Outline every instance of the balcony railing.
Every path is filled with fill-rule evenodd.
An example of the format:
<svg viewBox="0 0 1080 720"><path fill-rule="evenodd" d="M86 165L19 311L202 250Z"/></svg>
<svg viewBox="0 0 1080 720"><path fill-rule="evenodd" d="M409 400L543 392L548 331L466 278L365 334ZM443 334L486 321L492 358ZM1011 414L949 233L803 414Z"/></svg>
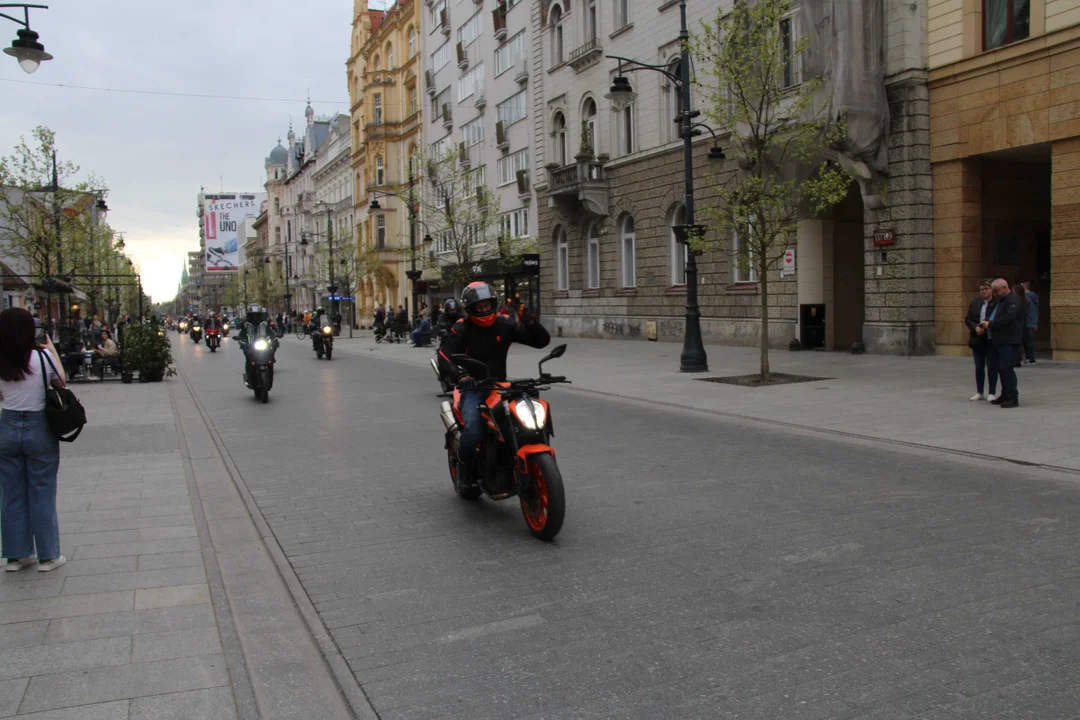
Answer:
<svg viewBox="0 0 1080 720"><path fill-rule="evenodd" d="M581 46L570 52L569 63L576 71L578 71L598 61L602 53L602 49L597 38L593 38Z"/></svg>
<svg viewBox="0 0 1080 720"><path fill-rule="evenodd" d="M568 212L584 211L590 215L603 217L608 215L610 203L610 187L605 171L606 156L597 158L587 155L578 155L574 164L559 167L552 165L547 167L548 188L551 196Z"/></svg>
<svg viewBox="0 0 1080 720"><path fill-rule="evenodd" d="M570 190L576 190L579 185L589 181L607 183L603 163L596 160L590 160L548 170L548 183L550 192L555 193Z"/></svg>

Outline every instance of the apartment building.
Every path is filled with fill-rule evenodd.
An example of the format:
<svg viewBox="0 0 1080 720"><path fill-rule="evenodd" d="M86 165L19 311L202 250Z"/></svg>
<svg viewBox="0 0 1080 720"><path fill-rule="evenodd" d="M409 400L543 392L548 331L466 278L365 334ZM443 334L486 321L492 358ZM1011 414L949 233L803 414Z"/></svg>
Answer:
<svg viewBox="0 0 1080 720"><path fill-rule="evenodd" d="M1080 360L1080 170L1080 4L1075 0L931 0L929 32L931 155L934 178L934 298L939 352L966 355L967 330L960 320L962 308L975 296L980 277L1003 277L1012 283L1030 280L1041 301L1036 343L1039 352L1055 359Z"/></svg>
<svg viewBox="0 0 1080 720"><path fill-rule="evenodd" d="M679 72L679 3L636 0L545 0L532 10L532 142L538 205L542 295L546 322L556 334L641 339L655 331L659 340L682 341L686 298L686 249L673 232L685 219L683 148L675 118L682 111L679 89L662 73L643 71L632 74L636 102L617 113L605 96L617 71L616 54ZM781 31L789 38L808 37L807 57L788 57L792 85L809 76L823 77L834 115L847 108L850 134L844 151L832 153L856 178L847 198L825 217L807 217L799 226L794 268L776 268L770 280L771 345L785 348L796 339L805 346L904 354L932 353L934 340L932 207L926 74L926 5L905 0L825 0L795 4ZM706 251L698 260L702 332L707 342L756 345L760 337L760 293L756 267L733 262L740 238L718 238L712 230L708 236L731 252ZM714 177L705 158L712 140L706 133L694 146L695 198L700 209L714 199L713 187L737 169L732 162ZM729 2L689 3L687 11L692 32ZM694 87L690 107L700 109L701 97ZM695 74L709 70L695 62Z"/></svg>

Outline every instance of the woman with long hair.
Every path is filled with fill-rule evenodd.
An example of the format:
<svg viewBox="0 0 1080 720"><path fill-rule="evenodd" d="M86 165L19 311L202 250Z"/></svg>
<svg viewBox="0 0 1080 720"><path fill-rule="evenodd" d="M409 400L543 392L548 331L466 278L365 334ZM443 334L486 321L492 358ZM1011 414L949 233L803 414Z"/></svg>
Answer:
<svg viewBox="0 0 1080 720"><path fill-rule="evenodd" d="M0 312L0 458L0 556L7 558L5 571L14 572L37 563L39 572L47 572L66 564L66 559L60 552L59 533L56 504L59 461L59 441L49 428L45 412L45 384L67 382L57 350L46 333L39 343L33 316L25 309L13 308Z"/></svg>

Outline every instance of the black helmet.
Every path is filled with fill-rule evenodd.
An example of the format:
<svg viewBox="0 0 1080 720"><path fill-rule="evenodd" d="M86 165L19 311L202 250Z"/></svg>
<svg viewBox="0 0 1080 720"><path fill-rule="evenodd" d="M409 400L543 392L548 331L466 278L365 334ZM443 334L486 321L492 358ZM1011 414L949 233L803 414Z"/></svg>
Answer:
<svg viewBox="0 0 1080 720"><path fill-rule="evenodd" d="M316 308L315 313L317 315L321 315L325 313L325 311L324 307L320 306Z"/></svg>
<svg viewBox="0 0 1080 720"><path fill-rule="evenodd" d="M454 314L460 314L460 306L457 300L452 298L445 301L443 308L444 312L449 315Z"/></svg>
<svg viewBox="0 0 1080 720"><path fill-rule="evenodd" d="M497 295L491 286L481 281L477 281L468 285L464 291L461 300L467 314L472 322L482 325L489 325L494 321L496 309ZM475 307L479 302L489 301L489 309L484 313L477 312Z"/></svg>

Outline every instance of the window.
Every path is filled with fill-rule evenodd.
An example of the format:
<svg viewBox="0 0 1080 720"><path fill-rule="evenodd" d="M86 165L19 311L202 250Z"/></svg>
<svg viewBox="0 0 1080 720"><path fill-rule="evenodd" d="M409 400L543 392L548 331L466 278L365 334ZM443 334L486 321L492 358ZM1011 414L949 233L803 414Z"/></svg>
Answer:
<svg viewBox="0 0 1080 720"><path fill-rule="evenodd" d="M389 71L394 69L394 65L393 50L392 45L388 44L386 48L387 66L387 70Z"/></svg>
<svg viewBox="0 0 1080 720"><path fill-rule="evenodd" d="M528 237L529 233L529 212L527 208L522 208L503 214L500 219L500 226L501 234L512 239Z"/></svg>
<svg viewBox="0 0 1080 720"><path fill-rule="evenodd" d="M409 174L415 177L418 173L416 150L415 146L409 146L407 165Z"/></svg>
<svg viewBox="0 0 1080 720"><path fill-rule="evenodd" d="M629 0L614 0L614 16L616 29L622 28L630 24L629 9Z"/></svg>
<svg viewBox="0 0 1080 720"><path fill-rule="evenodd" d="M597 0L587 0L586 19L586 34L584 39L586 43L596 40L598 33L598 23Z"/></svg>
<svg viewBox="0 0 1080 720"><path fill-rule="evenodd" d="M686 213L684 206L679 205L672 212L669 219L671 254L671 284L675 286L686 285L687 246L676 239L674 228L685 224Z"/></svg>
<svg viewBox="0 0 1080 720"><path fill-rule="evenodd" d="M526 95L525 91L520 91L499 104L497 108L498 121L502 122L505 129L526 117Z"/></svg>
<svg viewBox="0 0 1080 720"><path fill-rule="evenodd" d="M378 214L376 217L376 240L377 248L381 250L386 248L386 217L382 214Z"/></svg>
<svg viewBox="0 0 1080 720"><path fill-rule="evenodd" d="M799 74L798 61L795 55L797 32L796 19L794 15L789 15L782 18L779 23L779 32L781 47L781 61L782 83L784 88L792 87L799 82Z"/></svg>
<svg viewBox="0 0 1080 720"><path fill-rule="evenodd" d="M563 167L568 164L567 156L566 133L566 122L563 114L560 112L555 114L553 122L554 129L553 133L554 139L554 162Z"/></svg>
<svg viewBox="0 0 1080 720"><path fill-rule="evenodd" d="M528 161L527 150L523 149L506 157L499 159L497 163L497 184L499 187L515 182L518 170L528 170Z"/></svg>
<svg viewBox="0 0 1080 720"><path fill-rule="evenodd" d="M564 60L564 39L563 16L562 10L560 6L556 5L551 9L549 22L551 35L552 65L560 65Z"/></svg>
<svg viewBox="0 0 1080 720"><path fill-rule="evenodd" d="M408 89L409 107L409 115L415 115L418 111L418 101L417 88L413 86Z"/></svg>
<svg viewBox="0 0 1080 720"><path fill-rule="evenodd" d="M433 159L437 161L445 158L449 148L450 136L448 135L443 138L431 144Z"/></svg>
<svg viewBox="0 0 1080 720"><path fill-rule="evenodd" d="M481 11L478 11L466 21L458 30L458 39L461 43L463 47L467 47L473 43L482 33L483 28Z"/></svg>
<svg viewBox="0 0 1080 720"><path fill-rule="evenodd" d="M430 17L431 19L430 26L433 32L441 28L441 12L446 9L446 0L441 0L433 5L430 10Z"/></svg>
<svg viewBox="0 0 1080 720"><path fill-rule="evenodd" d="M477 118L461 126L462 139L467 148L484 141L484 127L482 122L482 118Z"/></svg>
<svg viewBox="0 0 1080 720"><path fill-rule="evenodd" d="M511 38L505 43L497 48L495 55L495 75L497 76L514 67L523 54L524 48L525 34L523 30Z"/></svg>
<svg viewBox="0 0 1080 720"><path fill-rule="evenodd" d="M477 189L486 188L486 165L480 165L469 174L470 180L469 189L469 197L475 196Z"/></svg>
<svg viewBox="0 0 1080 720"><path fill-rule="evenodd" d="M634 106L631 102L619 115L620 149L624 155L632 154L636 150L635 135Z"/></svg>
<svg viewBox="0 0 1080 720"><path fill-rule="evenodd" d="M599 246L598 227L596 223L590 223L587 233L587 267L588 289L598 289L600 286L600 257Z"/></svg>
<svg viewBox="0 0 1080 720"><path fill-rule="evenodd" d="M622 259L622 286L626 288L632 288L636 286L636 242L635 225L633 217L629 215L625 215L620 226Z"/></svg>
<svg viewBox="0 0 1080 720"><path fill-rule="evenodd" d="M459 78L458 85L458 102L462 101L466 98L473 95L482 95L484 90L484 82L483 63L479 63L471 68L463 75Z"/></svg>
<svg viewBox="0 0 1080 720"><path fill-rule="evenodd" d="M582 109L582 116L584 120L590 146L594 155L599 153L597 126L597 109L595 101L589 97L585 102ZM581 148L580 151L584 152L585 148Z"/></svg>
<svg viewBox="0 0 1080 720"><path fill-rule="evenodd" d="M1030 37L1030 0L984 0L984 49L989 50Z"/></svg>
<svg viewBox="0 0 1080 720"><path fill-rule="evenodd" d="M432 67L434 72L437 72L448 64L451 58L452 49L448 40L432 53Z"/></svg>
<svg viewBox="0 0 1080 720"><path fill-rule="evenodd" d="M450 103L450 87L445 88L434 97L432 101L433 105L433 115L434 119L438 119L442 117L443 109L443 105Z"/></svg>
<svg viewBox="0 0 1080 720"><path fill-rule="evenodd" d="M375 94L373 97L373 125L379 125L383 124L383 117L382 98L381 94Z"/></svg>
<svg viewBox="0 0 1080 720"><path fill-rule="evenodd" d="M737 229L733 234L732 251L733 279L734 283L754 283L758 281L757 270L749 240L749 236L753 231L753 225L747 222L738 224Z"/></svg>
<svg viewBox="0 0 1080 720"><path fill-rule="evenodd" d="M374 60L374 71L381 71L381 61L380 56L376 53Z"/></svg>
<svg viewBox="0 0 1080 720"><path fill-rule="evenodd" d="M414 28L410 27L408 31L408 45L409 57L410 59L416 55L417 51L417 36Z"/></svg>
<svg viewBox="0 0 1080 720"><path fill-rule="evenodd" d="M281 243L281 227L274 227L275 233L274 232L275 237L274 244L279 246Z"/></svg>
<svg viewBox="0 0 1080 720"><path fill-rule="evenodd" d="M274 202L274 215L281 215L280 204L280 198L275 197Z"/></svg>
<svg viewBox="0 0 1080 720"><path fill-rule="evenodd" d="M381 187L384 183L384 160L382 155L376 157L375 172L376 185Z"/></svg>
<svg viewBox="0 0 1080 720"><path fill-rule="evenodd" d="M556 284L557 291L566 291L569 289L568 244L565 232L561 227L557 227L555 232Z"/></svg>

